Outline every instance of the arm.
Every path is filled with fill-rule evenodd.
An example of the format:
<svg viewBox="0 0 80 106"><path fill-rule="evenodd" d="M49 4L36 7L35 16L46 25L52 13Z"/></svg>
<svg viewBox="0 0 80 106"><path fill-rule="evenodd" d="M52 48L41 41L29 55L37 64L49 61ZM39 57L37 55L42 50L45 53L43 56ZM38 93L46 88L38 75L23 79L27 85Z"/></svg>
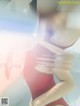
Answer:
<svg viewBox="0 0 80 106"><path fill-rule="evenodd" d="M74 85L74 83L72 79L70 74L69 73L69 72L64 73L63 71L63 76L67 78L61 78L64 80L62 81L58 84L56 85L51 89L49 91L38 97L33 101L33 105L31 106L44 106L59 99L66 95L68 93L73 89ZM60 76L58 72L57 74ZM68 80L65 79L68 78ZM65 74L66 74L66 75L65 76Z"/></svg>
<svg viewBox="0 0 80 106"><path fill-rule="evenodd" d="M38 38L38 43L52 52L57 54L64 53L65 53L64 50L60 49L62 48L56 47L56 46L49 43L45 41L44 42L44 38Z"/></svg>
<svg viewBox="0 0 80 106"><path fill-rule="evenodd" d="M40 96L36 98L33 102L33 105L31 106L43 106L47 105L47 104L55 101L61 98L71 91L72 91L72 90L74 87L74 82L71 75L69 71L71 67L71 63L72 59L71 55L66 55L62 56L61 54L61 60L57 58L57 62L56 60L55 66L54 70L56 75L57 75L61 82L57 84L52 88L51 89ZM60 62L60 66L58 65L56 65L56 62L57 63ZM63 64L64 62L66 62L64 63L68 65L64 65L64 66L63 68ZM65 59L66 61L63 60ZM59 57L60 59L60 56Z"/></svg>

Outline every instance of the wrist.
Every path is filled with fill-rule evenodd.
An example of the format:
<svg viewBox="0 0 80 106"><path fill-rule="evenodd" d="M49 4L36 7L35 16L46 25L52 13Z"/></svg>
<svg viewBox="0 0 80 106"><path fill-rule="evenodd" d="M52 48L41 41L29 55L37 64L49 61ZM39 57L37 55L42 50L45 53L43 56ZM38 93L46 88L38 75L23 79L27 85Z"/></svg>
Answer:
<svg viewBox="0 0 80 106"><path fill-rule="evenodd" d="M41 96L42 97L39 97L34 100L38 106L42 106L46 105L46 98Z"/></svg>

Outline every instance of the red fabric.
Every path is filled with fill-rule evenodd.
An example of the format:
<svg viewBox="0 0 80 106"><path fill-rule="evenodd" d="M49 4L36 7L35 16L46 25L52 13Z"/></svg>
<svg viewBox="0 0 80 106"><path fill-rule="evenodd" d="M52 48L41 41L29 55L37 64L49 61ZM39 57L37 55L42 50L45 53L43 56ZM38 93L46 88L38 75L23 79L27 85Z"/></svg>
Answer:
<svg viewBox="0 0 80 106"><path fill-rule="evenodd" d="M68 106L68 105L64 99L62 98L58 100L47 105L48 106L60 105L64 106Z"/></svg>
<svg viewBox="0 0 80 106"><path fill-rule="evenodd" d="M55 86L55 82L53 78L53 75L51 74L47 74L39 72L35 69L35 60L34 56L33 56L29 53L26 58L24 69L24 76L26 80L27 84L28 84L32 94L33 99L34 99L44 93L50 89L54 86ZM57 104L61 105L60 104L64 106L67 106L67 104L63 98L61 99L60 99L54 102L47 105L48 106L59 105Z"/></svg>

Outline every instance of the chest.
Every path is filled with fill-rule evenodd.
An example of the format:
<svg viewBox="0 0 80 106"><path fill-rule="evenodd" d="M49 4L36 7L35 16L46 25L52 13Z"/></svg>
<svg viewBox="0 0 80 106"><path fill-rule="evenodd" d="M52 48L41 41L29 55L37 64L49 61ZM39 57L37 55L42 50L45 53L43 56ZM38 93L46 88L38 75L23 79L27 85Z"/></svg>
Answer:
<svg viewBox="0 0 80 106"><path fill-rule="evenodd" d="M65 47L64 48L68 47L72 45L76 42L79 37L78 35L79 35L77 31L75 30L65 29L67 30L61 30L54 33L54 36L52 36L51 41L52 43L57 45L61 47Z"/></svg>

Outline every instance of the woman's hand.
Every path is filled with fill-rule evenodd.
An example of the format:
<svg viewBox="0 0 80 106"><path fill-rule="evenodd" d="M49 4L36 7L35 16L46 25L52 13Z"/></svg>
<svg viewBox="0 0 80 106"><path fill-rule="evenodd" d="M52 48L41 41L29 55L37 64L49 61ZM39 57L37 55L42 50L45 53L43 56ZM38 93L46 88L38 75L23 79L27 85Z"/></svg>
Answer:
<svg viewBox="0 0 80 106"><path fill-rule="evenodd" d="M37 99L36 99L32 101L32 106L43 106L41 101L40 101Z"/></svg>

